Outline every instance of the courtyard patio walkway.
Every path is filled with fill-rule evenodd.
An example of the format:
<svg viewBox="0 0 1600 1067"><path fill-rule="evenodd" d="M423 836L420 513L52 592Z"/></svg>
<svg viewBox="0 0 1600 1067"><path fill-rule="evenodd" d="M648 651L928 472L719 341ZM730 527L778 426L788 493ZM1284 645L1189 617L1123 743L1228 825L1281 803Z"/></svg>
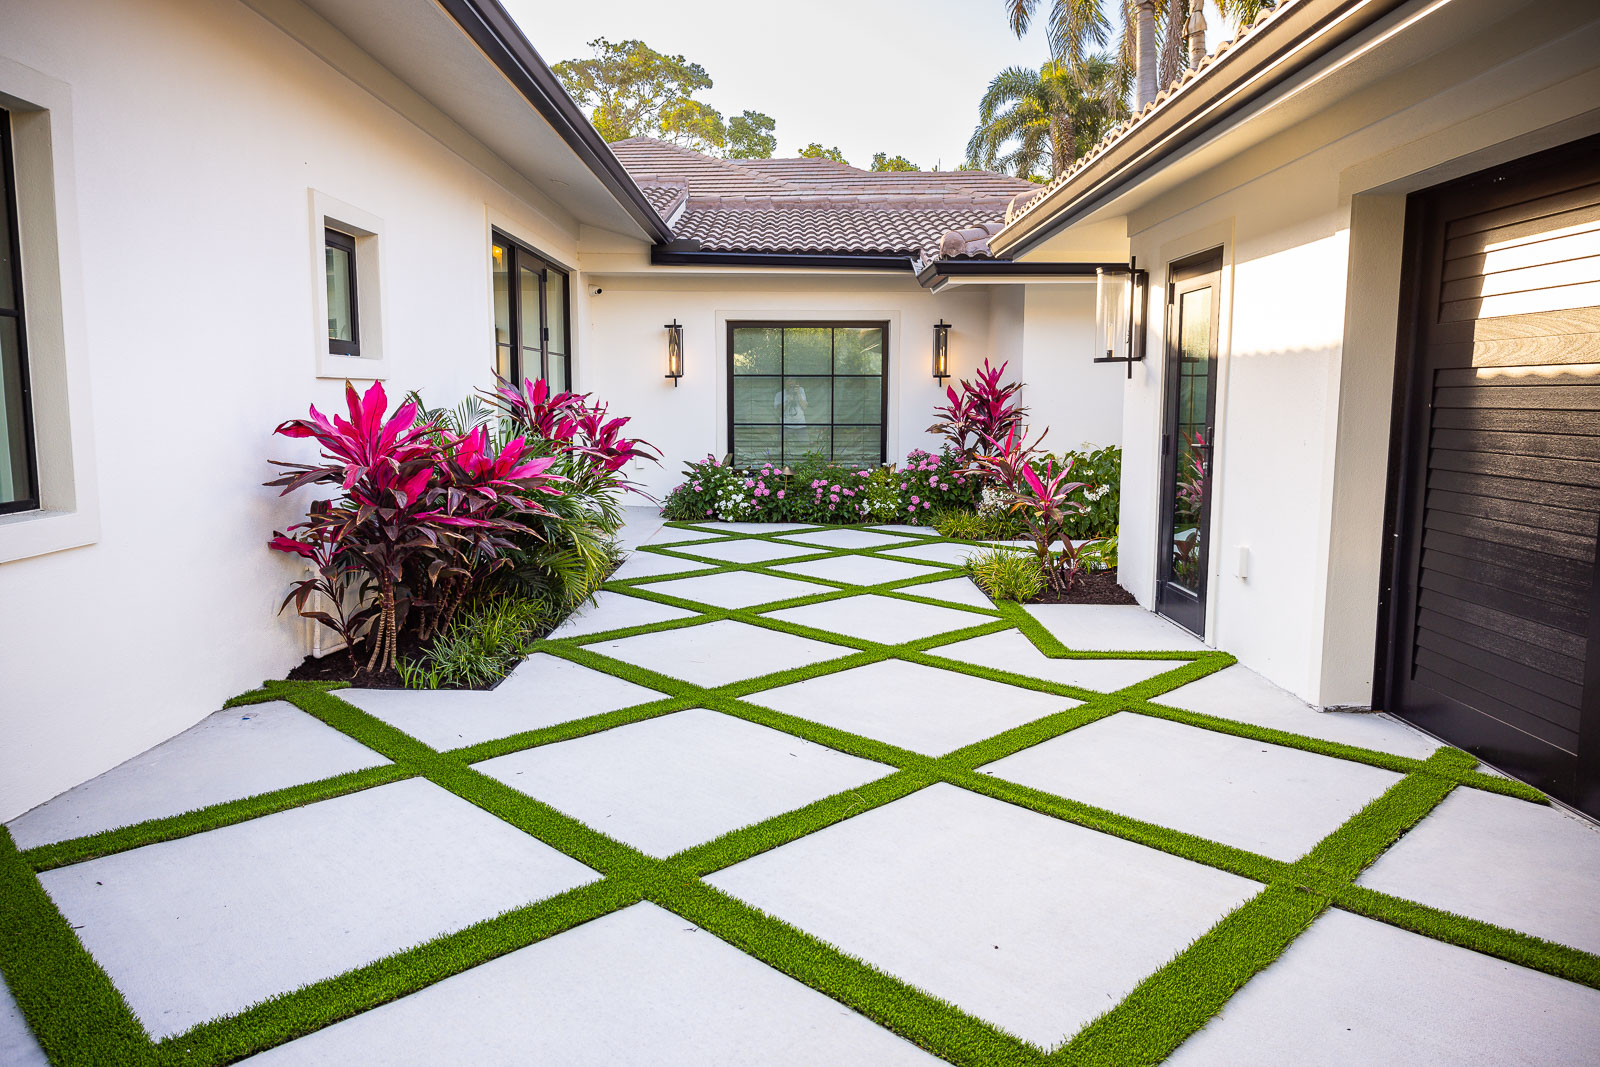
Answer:
<svg viewBox="0 0 1600 1067"><path fill-rule="evenodd" d="M270 682L177 738L11 822L0 844L0 1062L258 1064L967 1064L1582 1063L1600 1050L1600 829L1385 715L1319 713L1163 621L1136 608L992 605L956 568L969 549L915 528L650 527L605 590L493 692L377 691Z"/></svg>

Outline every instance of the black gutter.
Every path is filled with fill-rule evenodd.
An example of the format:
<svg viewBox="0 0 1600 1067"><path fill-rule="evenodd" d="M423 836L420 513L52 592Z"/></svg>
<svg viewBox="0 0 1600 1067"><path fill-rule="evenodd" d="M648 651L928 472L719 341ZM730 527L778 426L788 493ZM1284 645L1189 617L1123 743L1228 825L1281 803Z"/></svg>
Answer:
<svg viewBox="0 0 1600 1067"><path fill-rule="evenodd" d="M1095 276L1099 270L1128 269L1128 263L1121 262L1034 262L986 259L967 260L936 260L923 267L917 277L920 284L931 289L937 289L950 279L960 277L993 278L1036 278Z"/></svg>
<svg viewBox="0 0 1600 1067"><path fill-rule="evenodd" d="M1005 243L1004 254L1014 257L1028 251L1139 184L1147 171L1252 107L1404 4L1407 0L1329 0L1318 13L1312 3L1303 1L1283 10L1282 41L1247 40L1214 61L1169 106L1169 112L1187 112L1173 118L1171 128L1155 134L1152 143L1122 151L1150 131L1160 129L1166 116L1155 112L1086 168L1084 175L1093 175L1085 188L1054 208L1039 207L1050 213L1045 221L1034 224L1030 233L1013 243ZM1217 87L1217 97L1204 99L1204 82ZM1270 37L1275 27L1263 27L1263 35Z"/></svg>
<svg viewBox="0 0 1600 1067"><path fill-rule="evenodd" d="M913 260L907 256L844 255L673 250L659 246L651 247L651 265L686 266L729 266L890 271L910 271L914 269Z"/></svg>
<svg viewBox="0 0 1600 1067"><path fill-rule="evenodd" d="M645 198L642 192L503 7L495 0L436 0L551 126L645 231L659 243L674 240L674 234Z"/></svg>

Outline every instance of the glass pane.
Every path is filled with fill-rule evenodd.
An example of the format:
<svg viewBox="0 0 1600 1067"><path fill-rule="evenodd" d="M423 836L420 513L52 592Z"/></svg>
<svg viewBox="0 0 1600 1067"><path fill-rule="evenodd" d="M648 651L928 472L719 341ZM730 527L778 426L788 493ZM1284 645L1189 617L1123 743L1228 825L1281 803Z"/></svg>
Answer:
<svg viewBox="0 0 1600 1067"><path fill-rule="evenodd" d="M502 377L508 379L514 379L514 368L512 364L512 355L513 351L512 346L508 345L496 345L496 357L495 364L496 372Z"/></svg>
<svg viewBox="0 0 1600 1067"><path fill-rule="evenodd" d="M22 390L22 370L17 319L0 315L0 504L33 498L27 455L27 429Z"/></svg>
<svg viewBox="0 0 1600 1067"><path fill-rule="evenodd" d="M779 426L757 427L735 426L733 433L733 444L734 463L738 466L756 466L768 461L781 462L781 432Z"/></svg>
<svg viewBox="0 0 1600 1067"><path fill-rule="evenodd" d="M559 355L553 355L549 357L548 377L549 385L552 391L559 392L566 391L569 387L567 368L567 357Z"/></svg>
<svg viewBox="0 0 1600 1067"><path fill-rule="evenodd" d="M566 276L557 270L551 269L546 271L546 311L549 331L548 338L548 348L553 353L565 353L567 349L566 338ZM553 365L550 373L558 373Z"/></svg>
<svg viewBox="0 0 1600 1067"><path fill-rule="evenodd" d="M837 462L851 464L877 465L883 462L880 430L876 427L835 427L833 431L833 457Z"/></svg>
<svg viewBox="0 0 1600 1067"><path fill-rule="evenodd" d="M881 374L883 370L883 331L879 328L836 328L834 332L835 374Z"/></svg>
<svg viewBox="0 0 1600 1067"><path fill-rule="evenodd" d="M524 267L519 270L518 305L523 356L522 373L525 378L543 378L542 346L539 297L540 283L539 272Z"/></svg>
<svg viewBox="0 0 1600 1067"><path fill-rule="evenodd" d="M734 406L733 419L735 423L779 423L783 402L783 393L780 379L775 376L735 377L733 384L734 392Z"/></svg>
<svg viewBox="0 0 1600 1067"><path fill-rule="evenodd" d="M819 453L825 458L831 458L831 432L828 426L786 425L783 429L783 459L785 463L791 464L799 462L811 453Z"/></svg>
<svg viewBox="0 0 1600 1067"><path fill-rule="evenodd" d="M330 340L354 342L356 338L352 302L352 264L347 250L329 245L325 247L326 265L328 336Z"/></svg>
<svg viewBox="0 0 1600 1067"><path fill-rule="evenodd" d="M881 421L882 403L882 377L840 377L833 380L833 422L838 423L859 423L876 424Z"/></svg>
<svg viewBox="0 0 1600 1067"><path fill-rule="evenodd" d="M1211 322L1212 290L1208 287L1185 292L1179 299L1179 346L1176 388L1177 423L1174 444L1177 453L1173 487L1172 581L1191 591L1198 592L1204 533L1202 520L1209 483L1211 445L1206 424L1210 378Z"/></svg>
<svg viewBox="0 0 1600 1067"><path fill-rule="evenodd" d="M778 374L781 370L780 358L782 341L782 330L777 328L736 328L733 332L733 371L735 375L748 374Z"/></svg>
<svg viewBox="0 0 1600 1067"><path fill-rule="evenodd" d="M784 373L789 374L829 374L832 368L832 330L826 327L791 327L784 330Z"/></svg>
<svg viewBox="0 0 1600 1067"><path fill-rule="evenodd" d="M832 414L831 379L824 377L804 377L789 375L784 378L781 400L782 422L794 424L825 424L833 421Z"/></svg>
<svg viewBox="0 0 1600 1067"><path fill-rule="evenodd" d="M510 346L512 342L511 334L510 249L496 243L492 248L492 265L494 300L494 317L495 339L497 345ZM500 370L503 375L508 374L507 370Z"/></svg>

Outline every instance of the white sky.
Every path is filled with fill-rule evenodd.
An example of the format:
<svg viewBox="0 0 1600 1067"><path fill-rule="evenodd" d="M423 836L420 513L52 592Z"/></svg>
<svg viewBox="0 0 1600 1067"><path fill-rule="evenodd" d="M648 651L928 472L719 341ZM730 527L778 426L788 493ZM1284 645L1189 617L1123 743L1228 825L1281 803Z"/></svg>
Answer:
<svg viewBox="0 0 1600 1067"><path fill-rule="evenodd" d="M502 0L546 62L590 56L586 41L603 36L613 41L635 38L664 53L681 55L704 66L715 85L699 95L728 117L750 108L775 118L779 156L792 156L812 140L840 147L850 163L865 168L876 151L901 154L924 168L958 166L976 121L977 104L989 80L1007 65L1040 65L1049 55L1039 15L1027 39L1018 42L1007 27L1001 0L569 0Z"/></svg>

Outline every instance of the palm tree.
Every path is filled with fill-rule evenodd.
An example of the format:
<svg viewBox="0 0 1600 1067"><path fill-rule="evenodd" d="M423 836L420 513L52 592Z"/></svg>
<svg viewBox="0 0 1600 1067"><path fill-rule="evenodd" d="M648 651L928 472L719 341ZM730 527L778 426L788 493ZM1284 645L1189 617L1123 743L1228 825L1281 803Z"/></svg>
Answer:
<svg viewBox="0 0 1600 1067"><path fill-rule="evenodd" d="M1048 35L1052 58L1075 68L1115 38L1115 52L1131 68L1135 66L1136 30L1142 18L1148 19L1160 60L1157 88L1172 83L1189 64L1183 42L1192 6L1203 0L1112 0L1102 8L1100 0L1049 0ZM1215 0L1218 12L1239 27L1251 24L1262 11L1276 6L1275 0ZM1004 0L1008 23L1019 39L1028 31L1041 0Z"/></svg>
<svg viewBox="0 0 1600 1067"><path fill-rule="evenodd" d="M1101 137L1107 127L1123 115L1124 68L1103 55L1085 57L1075 68L1054 59L1037 70L1017 66L1003 70L992 80L980 103L979 123L967 145L967 165L1031 176L1047 166L1051 177L1059 176L1078 156Z"/></svg>

